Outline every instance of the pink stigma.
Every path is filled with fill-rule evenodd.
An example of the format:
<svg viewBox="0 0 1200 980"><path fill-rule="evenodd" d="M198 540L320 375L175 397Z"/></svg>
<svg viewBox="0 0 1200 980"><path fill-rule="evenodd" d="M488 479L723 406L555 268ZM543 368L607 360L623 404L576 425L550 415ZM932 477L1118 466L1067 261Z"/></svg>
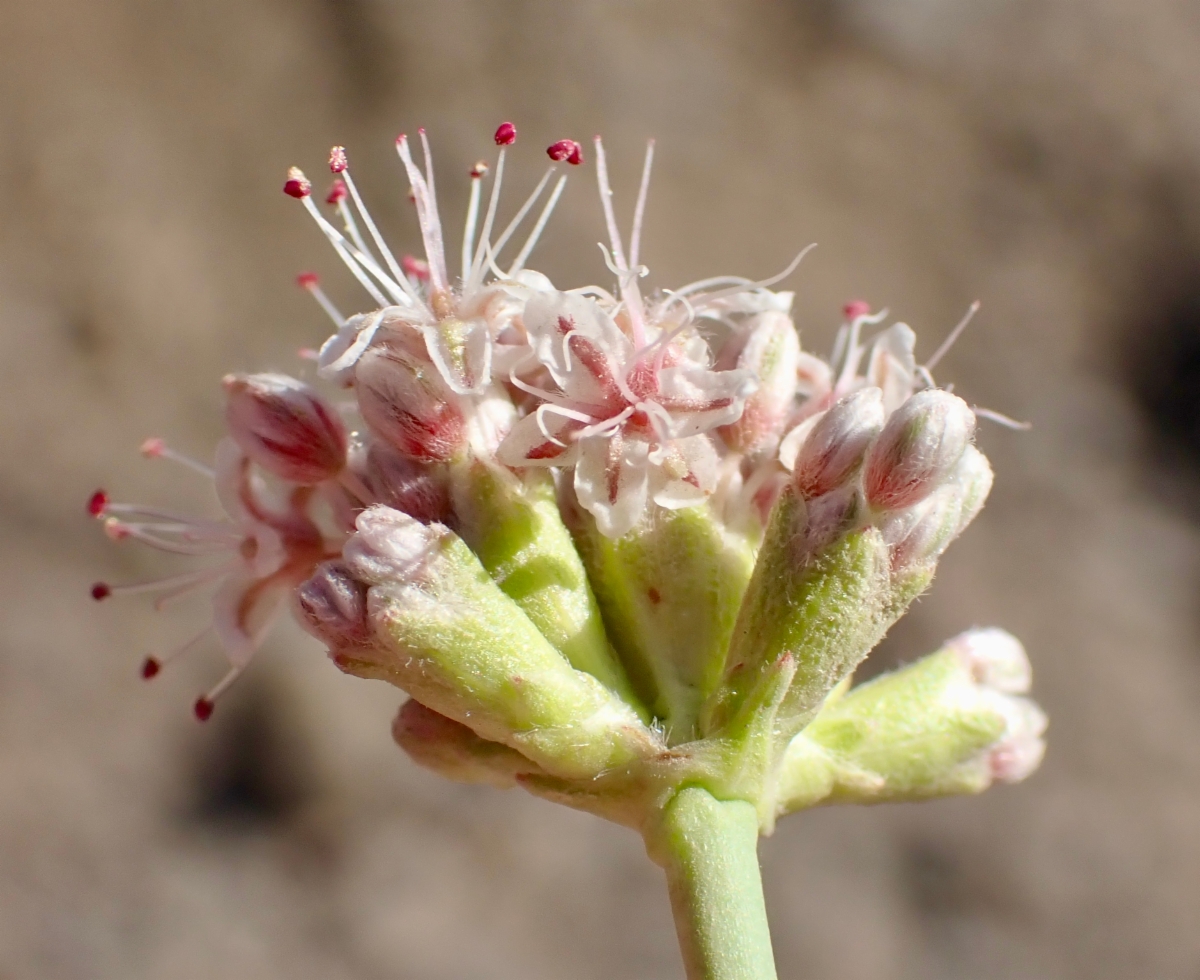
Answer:
<svg viewBox="0 0 1200 980"><path fill-rule="evenodd" d="M195 702L193 708L194 714L198 721L205 722L211 718L214 708L214 703L206 697L200 697Z"/></svg>
<svg viewBox="0 0 1200 980"><path fill-rule="evenodd" d="M843 313L847 321L852 321L860 317L869 315L871 311L870 304L863 300L853 300L846 303L843 307Z"/></svg>
<svg viewBox="0 0 1200 980"><path fill-rule="evenodd" d="M404 255L401 260L401 265L405 273L411 277L421 281L427 281L430 276L430 269L428 263L411 255Z"/></svg>
<svg viewBox="0 0 1200 980"><path fill-rule="evenodd" d="M318 275L313 272L303 272L296 276L296 284L303 289L308 290L318 285L319 281Z"/></svg>
<svg viewBox="0 0 1200 980"><path fill-rule="evenodd" d="M150 680L159 674L162 668L161 664L155 657L147 657L143 662L140 669L141 677L145 680Z"/></svg>
<svg viewBox="0 0 1200 980"><path fill-rule="evenodd" d="M333 146L330 151L329 164L331 172L336 173L340 173L346 170L348 165L347 157L344 147L340 146Z"/></svg>
<svg viewBox="0 0 1200 980"><path fill-rule="evenodd" d="M111 587L105 583L98 582L91 587L91 596L96 601L101 601L109 597L112 592Z"/></svg>
<svg viewBox="0 0 1200 980"><path fill-rule="evenodd" d="M108 495L102 490L97 490L91 496L88 501L87 508L89 515L97 518L103 515L109 501Z"/></svg>
<svg viewBox="0 0 1200 980"><path fill-rule="evenodd" d="M578 142L569 139L565 139L556 142L547 148L547 154L553 161L560 162L565 160L569 164L577 166L583 162L582 149Z"/></svg>
<svg viewBox="0 0 1200 980"><path fill-rule="evenodd" d="M325 200L328 205L337 205L346 199L348 191L345 182L340 178L333 181L327 194Z"/></svg>
<svg viewBox="0 0 1200 980"><path fill-rule="evenodd" d="M141 444L140 451L143 456L147 458L158 458L164 453L166 446L163 439L156 437L152 437L147 439Z"/></svg>
<svg viewBox="0 0 1200 980"><path fill-rule="evenodd" d="M517 136L517 131L512 122L505 121L495 130L494 139L496 144L502 146L512 145L515 141Z"/></svg>
<svg viewBox="0 0 1200 980"><path fill-rule="evenodd" d="M311 184L301 171L295 167L288 169L287 179L283 188L284 193L298 199L307 198L311 193Z"/></svg>

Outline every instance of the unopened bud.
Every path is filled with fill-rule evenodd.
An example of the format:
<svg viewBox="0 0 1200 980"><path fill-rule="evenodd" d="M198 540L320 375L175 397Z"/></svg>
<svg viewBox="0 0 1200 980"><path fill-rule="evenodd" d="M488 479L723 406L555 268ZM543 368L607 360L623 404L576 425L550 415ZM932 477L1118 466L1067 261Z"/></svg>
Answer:
<svg viewBox="0 0 1200 980"><path fill-rule="evenodd" d="M892 510L910 506L928 497L950 474L962 456L974 433L975 415L963 400L942 389L928 389L911 396L891 416L867 456L864 478L864 488L867 500L874 508Z"/></svg>
<svg viewBox="0 0 1200 980"><path fill-rule="evenodd" d="M788 411L794 401L798 384L797 368L800 354L799 336L789 316L783 312L771 311L757 316L736 361L736 367L751 371L758 380L758 388L746 399L743 411L738 420L720 429L721 435L730 447L741 452L751 454L772 448L779 439Z"/></svg>
<svg viewBox="0 0 1200 980"><path fill-rule="evenodd" d="M880 524L885 541L893 546L893 564L898 568L936 560L971 522L982 508L992 484L993 474L986 457L975 446L968 446L951 473L940 487L922 502L902 510L885 512Z"/></svg>
<svg viewBox="0 0 1200 980"><path fill-rule="evenodd" d="M345 465L348 435L336 413L311 387L284 374L227 375L222 384L226 393L226 420L231 436L249 457L268 471L284 479L302 484L315 484L335 476Z"/></svg>
<svg viewBox="0 0 1200 980"><path fill-rule="evenodd" d="M346 564L339 561L323 562L308 580L299 586L293 598L298 621L310 634L326 643L333 651L368 643L371 632L367 618L366 586L354 578Z"/></svg>
<svg viewBox="0 0 1200 980"><path fill-rule="evenodd" d="M836 402L816 423L798 451L793 468L793 478L798 492L807 499L818 497L846 483L859 469L871 443L884 427L884 411L880 389L867 386Z"/></svg>
<svg viewBox="0 0 1200 980"><path fill-rule="evenodd" d="M1007 726L1004 735L988 752L987 761L992 778L1002 782L1016 783L1024 780L1038 768L1044 756L1046 746L1042 737L1047 727L1047 717L1038 705L1029 699L1016 697L997 697L995 703L996 710L1004 717Z"/></svg>
<svg viewBox="0 0 1200 980"><path fill-rule="evenodd" d="M404 455L419 461L447 461L458 455L464 445L466 434L466 420L457 400L433 365L408 352L389 347L377 347L368 350L357 363L355 376L360 412L374 433Z"/></svg>
<svg viewBox="0 0 1200 980"><path fill-rule="evenodd" d="M517 775L543 772L538 766L508 746L481 738L468 727L434 711L413 698L402 706L393 723L392 732L394 740L416 763L441 775L460 782L489 784L501 788L513 787Z"/></svg>
<svg viewBox="0 0 1200 980"><path fill-rule="evenodd" d="M427 526L409 515L385 506L375 505L362 512L356 519L356 533L344 547L344 557L353 576L372 585L409 582L420 577L443 537L451 533L439 525Z"/></svg>
<svg viewBox="0 0 1200 980"><path fill-rule="evenodd" d="M445 521L450 513L448 476L444 468L434 464L422 464L402 455L384 443L373 442L367 453L363 478L377 502L407 514L425 524Z"/></svg>
<svg viewBox="0 0 1200 980"><path fill-rule="evenodd" d="M1032 669L1023 645L1015 636L1000 628L979 628L966 631L947 642L947 646L956 652L977 683L1006 694L1024 694L1030 690L1032 682Z"/></svg>

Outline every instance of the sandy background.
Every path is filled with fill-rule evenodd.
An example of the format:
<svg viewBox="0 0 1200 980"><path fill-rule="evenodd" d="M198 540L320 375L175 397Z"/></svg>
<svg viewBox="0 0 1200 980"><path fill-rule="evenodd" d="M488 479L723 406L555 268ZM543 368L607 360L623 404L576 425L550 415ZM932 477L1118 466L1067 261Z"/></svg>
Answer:
<svg viewBox="0 0 1200 980"><path fill-rule="evenodd" d="M1047 763L1031 782L974 799L867 810L832 809L789 818L761 849L781 977L832 980L1059 978L1130 980L1200 977L1200 492L1200 12L1183 0L857 0L601 3L332 0L12 0L0 32L0 609L0 976L7 980L654 978L681 977L663 882L632 833L518 794L446 785L408 763L387 736L399 693L339 675L312 642L285 628L206 728L192 722L188 705L223 669L211 650L146 686L135 675L142 656L188 634L203 604L156 617L138 600L95 606L85 595L95 577L129 578L178 568L159 556L109 545L82 512L95 485L128 499L211 507L202 481L135 452L146 434L206 456L218 435L219 378L226 369L295 368L294 348L322 340L327 325L290 276L316 267L346 308L363 304L306 218L278 190L289 163L319 174L330 143L346 143L378 217L402 249L418 245L391 139L424 124L433 136L444 214L461 215L469 168L502 118L519 125L511 191L533 185L551 140L604 133L627 213L647 136L660 140L644 252L657 284L729 272L768 276L809 240L821 242L793 283L805 343L826 350L843 300L863 296L914 324L926 356L974 297L984 312L937 373L975 401L1037 424L1027 436L988 427L980 439L1000 475L991 506L945 561L935 587L878 651L878 665L916 656L969 624L1003 624L1026 639L1052 725ZM599 214L590 167L573 179L535 266L562 280L601 279Z"/></svg>

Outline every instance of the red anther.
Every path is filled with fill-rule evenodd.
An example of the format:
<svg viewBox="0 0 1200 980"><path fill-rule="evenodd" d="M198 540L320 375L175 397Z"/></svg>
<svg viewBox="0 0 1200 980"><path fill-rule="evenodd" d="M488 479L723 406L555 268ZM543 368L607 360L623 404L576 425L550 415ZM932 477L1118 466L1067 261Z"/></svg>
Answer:
<svg viewBox="0 0 1200 980"><path fill-rule="evenodd" d="M346 199L348 192L345 182L340 178L333 181L327 194L325 200L327 204L336 206Z"/></svg>
<svg viewBox="0 0 1200 980"><path fill-rule="evenodd" d="M344 147L340 146L333 146L330 151L329 164L331 172L336 173L340 173L346 170L348 165L347 157Z"/></svg>
<svg viewBox="0 0 1200 980"><path fill-rule="evenodd" d="M157 437L152 437L147 439L141 444L140 449L141 454L147 458L156 458L162 455L166 448L164 440Z"/></svg>
<svg viewBox="0 0 1200 980"><path fill-rule="evenodd" d="M400 133L396 138L395 142L397 146L407 141L407 137L405 133Z"/></svg>
<svg viewBox="0 0 1200 980"><path fill-rule="evenodd" d="M214 708L214 703L206 697L200 697L195 702L193 708L194 714L198 721L205 722L211 718Z"/></svg>
<svg viewBox="0 0 1200 980"><path fill-rule="evenodd" d="M407 198L410 204L416 204L416 196L415 191L410 189L408 193Z"/></svg>
<svg viewBox="0 0 1200 980"><path fill-rule="evenodd" d="M304 272L297 275L296 280L296 284L301 288L307 290L318 285L319 281L318 275L313 272Z"/></svg>
<svg viewBox="0 0 1200 980"><path fill-rule="evenodd" d="M109 597L112 592L111 587L105 583L101 582L96 582L91 589L91 596L96 601L101 601Z"/></svg>
<svg viewBox="0 0 1200 980"><path fill-rule="evenodd" d="M485 176L489 171L489 165L484 161L478 161L474 166L470 172L470 176L477 179Z"/></svg>
<svg viewBox="0 0 1200 980"><path fill-rule="evenodd" d="M547 148L547 155L556 162L565 161L572 165L579 165L583 162L582 149L580 144L574 140L564 139L553 144Z"/></svg>
<svg viewBox="0 0 1200 980"><path fill-rule="evenodd" d="M427 281L430 276L430 268L428 262L419 259L411 255L404 255L401 260L401 264L402 268L407 275L420 281Z"/></svg>
<svg viewBox="0 0 1200 980"><path fill-rule="evenodd" d="M512 145L515 141L517 136L517 130L512 122L506 121L501 123L495 132L494 139L496 144L502 146Z"/></svg>
<svg viewBox="0 0 1200 980"><path fill-rule="evenodd" d="M109 502L108 495L102 490L96 490L90 497L88 501L87 508L89 515L97 518L103 515Z"/></svg>
<svg viewBox="0 0 1200 980"><path fill-rule="evenodd" d="M287 177L283 189L284 193L298 199L307 198L311 193L311 184L301 171L296 166L288 169Z"/></svg>
<svg viewBox="0 0 1200 980"><path fill-rule="evenodd" d="M140 669L141 677L145 680L150 680L159 674L162 668L162 664L155 658L151 656L146 658L143 662Z"/></svg>
<svg viewBox="0 0 1200 980"><path fill-rule="evenodd" d="M869 315L871 310L870 304L863 300L853 300L846 303L843 307L843 313L846 320L851 321L860 317Z"/></svg>

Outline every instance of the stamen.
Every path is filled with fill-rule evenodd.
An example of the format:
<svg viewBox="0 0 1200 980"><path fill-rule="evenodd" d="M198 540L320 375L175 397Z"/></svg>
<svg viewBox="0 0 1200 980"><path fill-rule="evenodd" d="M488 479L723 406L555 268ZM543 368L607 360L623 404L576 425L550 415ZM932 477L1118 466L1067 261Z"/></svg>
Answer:
<svg viewBox="0 0 1200 980"><path fill-rule="evenodd" d="M448 286L445 265L442 232L433 187L417 167L411 155L406 135L402 134L396 140L396 148L406 169L416 206L427 258L431 267L431 281L436 291L444 291ZM427 140L421 130L422 143L429 164ZM432 176L431 166L426 168L428 176Z"/></svg>
<svg viewBox="0 0 1200 980"><path fill-rule="evenodd" d="M550 167L540 180L532 193L521 206L514 218L510 221L492 249L494 255L498 255L539 197L550 177L555 171L555 167Z"/></svg>
<svg viewBox="0 0 1200 980"><path fill-rule="evenodd" d="M1018 431L1029 431L1033 426L1031 422L1015 420L1008 416L993 410L972 406L972 410L977 417L989 420L1010 429Z"/></svg>
<svg viewBox="0 0 1200 980"><path fill-rule="evenodd" d="M495 176L489 198L488 206L480 238L475 250L468 277L463 292L473 290L483 278L483 261L488 245L495 217L502 182L506 152L502 147L498 156Z"/></svg>
<svg viewBox="0 0 1200 980"><path fill-rule="evenodd" d="M507 273L507 278L512 278L524 268L527 259L536 245L550 218L564 189L567 178L564 174L559 179L530 234Z"/></svg>
<svg viewBox="0 0 1200 980"><path fill-rule="evenodd" d="M206 694L199 698L195 703L193 708L196 719L202 722L209 720L212 715L217 700L226 692L245 670L245 666L235 666Z"/></svg>
<svg viewBox="0 0 1200 980"><path fill-rule="evenodd" d="M329 166L331 172L336 174L344 172L348 166L348 162L346 152L344 146L333 146L330 151Z"/></svg>
<svg viewBox="0 0 1200 980"><path fill-rule="evenodd" d="M364 270L376 278L392 295L395 302L402 303L413 302L415 295L410 296L403 286L384 272L370 255L350 242L322 216L310 198L306 197L303 201L304 205L350 270L369 293L382 305L387 305L387 301L364 274ZM395 274L402 280L404 275L396 269ZM411 285L406 282L403 284L411 289ZM354 185L347 184L353 190Z"/></svg>
<svg viewBox="0 0 1200 980"><path fill-rule="evenodd" d="M503 146L511 145L515 142L517 135L517 130L512 122L506 121L501 123L494 133L494 140L496 145Z"/></svg>
<svg viewBox="0 0 1200 980"><path fill-rule="evenodd" d="M644 162L642 177L635 209L630 248L630 265L634 268L638 268L638 263L641 233L654 153L655 141L652 139L648 141Z"/></svg>
<svg viewBox="0 0 1200 980"><path fill-rule="evenodd" d="M852 300L843 305L843 314L847 323L851 322L859 318L870 315L871 311L870 304L863 300Z"/></svg>
<svg viewBox="0 0 1200 980"><path fill-rule="evenodd" d="M162 438L152 437L145 440L140 447L141 454L147 458L162 458L170 460L193 470L210 479L215 477L214 469L189 456L178 452L170 448Z"/></svg>
<svg viewBox="0 0 1200 980"><path fill-rule="evenodd" d="M291 167L287 173L287 178L283 187L284 193L298 199L307 198L311 193L311 184L299 168Z"/></svg>
<svg viewBox="0 0 1200 980"><path fill-rule="evenodd" d="M475 234L481 191L481 181L488 171L486 164L481 161L477 163L471 172L471 186L461 252L461 276L464 286L469 276L471 268Z"/></svg>
<svg viewBox="0 0 1200 980"><path fill-rule="evenodd" d="M302 360L312 362L319 362L319 352L313 348L303 347L296 350L296 356Z"/></svg>
<svg viewBox="0 0 1200 980"><path fill-rule="evenodd" d="M751 282L739 287L735 286L709 294L697 300L697 305L701 307L715 301L726 297L769 287L781 281L791 275L810 251L817 247L817 243L811 243L799 252L789 265L781 272L767 279Z"/></svg>
<svg viewBox="0 0 1200 980"><path fill-rule="evenodd" d="M87 508L89 515L95 518L101 517L105 512L109 504L109 498L106 492L101 489L97 489L90 497L88 501Z"/></svg>
<svg viewBox="0 0 1200 980"><path fill-rule="evenodd" d="M333 181L327 194L324 203L335 206L341 204L348 197L348 191L344 180L339 178Z"/></svg>
<svg viewBox="0 0 1200 980"><path fill-rule="evenodd" d="M566 161L570 165L578 166L583 163L582 148L578 142L568 139L564 139L556 142L547 148L547 155L556 162Z"/></svg>
<svg viewBox="0 0 1200 980"><path fill-rule="evenodd" d="M636 276L629 277L629 266L626 261L615 217L605 155L601 138L597 135L594 139L597 157L597 179L607 228L623 300L627 303L634 345L639 348L646 343L640 292L636 289Z"/></svg>
<svg viewBox="0 0 1200 980"><path fill-rule="evenodd" d="M147 582L135 583L114 586L104 582L98 582L93 585L91 592L93 599L100 601L111 596L139 594L170 589L177 590L181 587L192 588L230 571L236 563L225 563L204 570L191 572Z"/></svg>
<svg viewBox="0 0 1200 980"><path fill-rule="evenodd" d="M396 281L393 285L419 305L421 300L405 279L395 259L366 208L348 168L348 161L343 147L334 147L331 153L331 170L335 164L340 165L340 170L334 171L341 173L354 204L384 260ZM350 218L347 222L347 228L358 241L358 251L370 261L370 266L379 269L361 243L361 238L355 234L357 227Z"/></svg>
<svg viewBox="0 0 1200 980"><path fill-rule="evenodd" d="M147 656L141 666L141 676L146 680L150 680L156 676L168 665L199 645L212 631L212 625L205 627L197 634L161 657Z"/></svg>
<svg viewBox="0 0 1200 980"><path fill-rule="evenodd" d="M963 317L930 358L926 362L924 367L927 371L931 371L950 349L968 325L981 306L980 301L976 300L971 304Z"/></svg>
<svg viewBox="0 0 1200 980"><path fill-rule="evenodd" d="M428 263L411 255L407 254L402 257L401 262L403 268L407 276L419 281L428 281L430 278L430 267Z"/></svg>
<svg viewBox="0 0 1200 980"><path fill-rule="evenodd" d="M312 295L324 311L339 328L344 322L344 318L328 298L320 286L317 274L312 272L306 272L298 275L296 281L298 285Z"/></svg>

